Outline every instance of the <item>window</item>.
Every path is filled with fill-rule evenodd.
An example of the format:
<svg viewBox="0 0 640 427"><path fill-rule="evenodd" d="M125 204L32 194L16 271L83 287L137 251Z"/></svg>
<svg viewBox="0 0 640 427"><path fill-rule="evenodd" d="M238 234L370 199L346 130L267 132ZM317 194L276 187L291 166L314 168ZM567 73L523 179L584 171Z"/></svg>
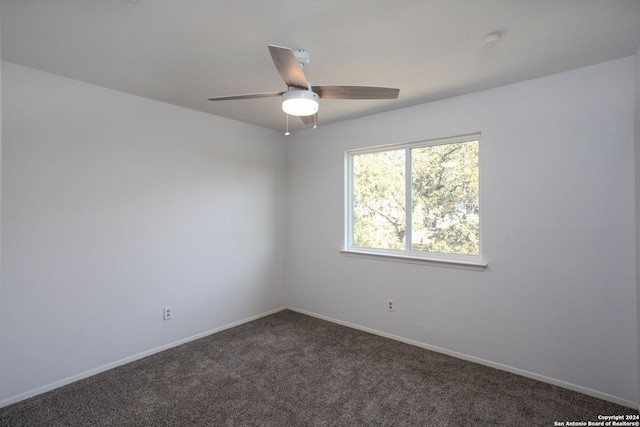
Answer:
<svg viewBox="0 0 640 427"><path fill-rule="evenodd" d="M350 151L346 153L347 180L346 226L345 251L373 255L381 255L473 265L481 265L479 183L479 134L465 137L444 139Z"/></svg>

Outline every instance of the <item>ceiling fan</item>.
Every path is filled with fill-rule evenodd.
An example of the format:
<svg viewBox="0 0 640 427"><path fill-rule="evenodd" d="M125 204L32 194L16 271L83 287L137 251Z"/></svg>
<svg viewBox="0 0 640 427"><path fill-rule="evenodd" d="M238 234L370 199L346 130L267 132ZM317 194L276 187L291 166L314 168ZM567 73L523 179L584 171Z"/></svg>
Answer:
<svg viewBox="0 0 640 427"><path fill-rule="evenodd" d="M305 124L317 124L319 103L319 98L332 99L397 99L400 89L384 87L336 85L324 85L312 86L307 80L302 69L311 61L309 52L302 50L294 50L284 47L269 45L269 51L277 69L287 86L287 90L280 92L269 92L227 96L207 98L211 101L218 101L248 99L282 96L282 109L288 115L299 116Z"/></svg>

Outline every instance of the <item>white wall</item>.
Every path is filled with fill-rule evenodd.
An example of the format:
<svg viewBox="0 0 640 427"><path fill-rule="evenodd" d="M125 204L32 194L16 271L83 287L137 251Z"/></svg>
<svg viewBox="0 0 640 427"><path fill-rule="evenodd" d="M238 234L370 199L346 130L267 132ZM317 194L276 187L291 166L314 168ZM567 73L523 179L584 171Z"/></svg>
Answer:
<svg viewBox="0 0 640 427"><path fill-rule="evenodd" d="M287 282L287 305L304 311L436 347L631 406L638 402L638 358L636 309L634 183L634 58L628 58L491 90L327 126L293 135L287 146L290 189ZM343 179L344 151L355 148L459 135L481 131L481 196L484 256L490 267L482 272L381 261L345 256L339 252L343 239ZM386 312L386 299L395 299L395 313Z"/></svg>
<svg viewBox="0 0 640 427"><path fill-rule="evenodd" d="M1 103L2 98L1 81L2 81L1 74L2 67L0 61L0 216L1 214L1 199L2 177L1 163L2 141L2 101ZM1 271L1 261L0 263L0 306L1 308L2 294ZM0 217L0 243L1 241L1 215ZM0 367L2 364L2 355L0 354ZM1 259L1 243L0 245L0 261ZM0 352L2 354L1 347L0 348Z"/></svg>
<svg viewBox="0 0 640 427"><path fill-rule="evenodd" d="M82 83L8 63L2 63L3 139L2 174L2 289L0 315L0 406L199 334L279 308L284 304L285 146L280 133ZM162 321L163 306L174 306L174 319Z"/></svg>
<svg viewBox="0 0 640 427"><path fill-rule="evenodd" d="M636 309L638 313L638 370L640 373L640 196L638 193L640 190L640 46L636 54L636 98L635 111L636 115L635 120L635 137L636 141L635 148L635 158L636 186L635 190L636 206L636 281L637 289L636 296L638 301ZM640 375L638 381L638 388L640 388Z"/></svg>

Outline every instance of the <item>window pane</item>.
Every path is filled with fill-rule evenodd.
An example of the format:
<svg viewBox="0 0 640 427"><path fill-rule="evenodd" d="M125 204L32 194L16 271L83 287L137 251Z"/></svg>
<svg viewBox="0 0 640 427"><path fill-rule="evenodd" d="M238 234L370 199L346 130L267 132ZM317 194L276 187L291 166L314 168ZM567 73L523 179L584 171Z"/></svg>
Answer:
<svg viewBox="0 0 640 427"><path fill-rule="evenodd" d="M388 249L406 249L405 239L406 227L405 194L405 150L396 150L373 153L353 155L353 242L355 246Z"/></svg>
<svg viewBox="0 0 640 427"><path fill-rule="evenodd" d="M412 184L412 250L417 251L471 255L479 255L478 154L478 140L469 142L455 143L415 148L411 150Z"/></svg>

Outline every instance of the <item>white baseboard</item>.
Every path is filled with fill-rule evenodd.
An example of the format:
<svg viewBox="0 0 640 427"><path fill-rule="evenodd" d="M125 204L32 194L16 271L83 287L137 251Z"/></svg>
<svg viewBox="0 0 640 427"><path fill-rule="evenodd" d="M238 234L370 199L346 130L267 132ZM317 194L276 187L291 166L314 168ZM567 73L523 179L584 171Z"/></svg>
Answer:
<svg viewBox="0 0 640 427"><path fill-rule="evenodd" d="M640 404L601 392L545 376L487 360L391 334L304 310L290 306L278 308L228 324L161 346L124 358L119 360L43 386L0 401L0 408L7 406L100 373L132 362L162 351L217 333L222 331L281 311L286 309L348 327L401 342L461 359L544 382L637 410L640 410Z"/></svg>
<svg viewBox="0 0 640 427"><path fill-rule="evenodd" d="M406 338L348 322L289 306L286 309L341 325L398 341L415 346L464 360L522 376L567 389L637 410L640 410L640 404L621 398L577 385L538 374L476 357Z"/></svg>
<svg viewBox="0 0 640 427"><path fill-rule="evenodd" d="M106 371L132 362L165 350L226 330L278 312L287 308L285 307L281 307L228 324L164 345L130 356L87 371L63 379L0 401L0 408L4 407L35 396L55 389Z"/></svg>

